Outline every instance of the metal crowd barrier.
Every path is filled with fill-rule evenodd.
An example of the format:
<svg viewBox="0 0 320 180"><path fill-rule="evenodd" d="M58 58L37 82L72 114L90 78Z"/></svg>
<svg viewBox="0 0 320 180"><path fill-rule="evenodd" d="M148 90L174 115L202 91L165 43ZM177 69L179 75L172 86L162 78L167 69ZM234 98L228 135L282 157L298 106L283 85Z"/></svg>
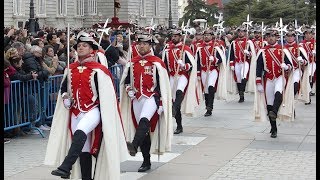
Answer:
<svg viewBox="0 0 320 180"><path fill-rule="evenodd" d="M8 104L4 104L4 119L3 123L4 127L4 131L19 127L25 126L29 126L36 129L41 131L34 126L36 122L40 121L41 117L41 113L40 111L41 107L40 90L40 82L36 80L32 80L25 82L17 80L15 81L11 81L9 100Z"/></svg>
<svg viewBox="0 0 320 180"><path fill-rule="evenodd" d="M4 105L4 131L19 127L25 126L29 126L39 131L42 137L44 137L43 133L39 129L35 127L35 123L40 121L44 122L47 121L51 121L53 116L60 87L63 75L55 75L49 77L47 81L41 83L37 80L33 80L25 82L17 81L11 81L10 98L9 103ZM118 99L120 94L119 86L123 69L122 65L114 65L109 69L112 75L115 88ZM36 102L34 104L32 99Z"/></svg>

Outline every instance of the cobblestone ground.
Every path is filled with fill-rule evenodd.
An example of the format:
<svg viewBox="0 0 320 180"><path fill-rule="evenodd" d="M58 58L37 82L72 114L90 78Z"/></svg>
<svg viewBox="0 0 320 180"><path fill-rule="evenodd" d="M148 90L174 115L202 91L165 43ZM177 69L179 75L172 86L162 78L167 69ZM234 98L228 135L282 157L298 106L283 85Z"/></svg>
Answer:
<svg viewBox="0 0 320 180"><path fill-rule="evenodd" d="M246 148L235 157L228 163L212 175L208 180L224 179L222 180L235 179L243 180L266 179L289 180L316 179L316 153L307 151L295 151L273 150L256 149Z"/></svg>

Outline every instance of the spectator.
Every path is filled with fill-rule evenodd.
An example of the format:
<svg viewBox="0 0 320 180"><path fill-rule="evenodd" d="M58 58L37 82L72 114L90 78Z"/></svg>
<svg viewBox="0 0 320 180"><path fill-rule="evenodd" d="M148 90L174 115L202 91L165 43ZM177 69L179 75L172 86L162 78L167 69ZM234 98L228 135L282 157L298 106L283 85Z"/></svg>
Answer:
<svg viewBox="0 0 320 180"><path fill-rule="evenodd" d="M4 45L5 49L4 47L5 50L10 48L10 45L13 43L12 40L14 37L14 35L15 29L13 28L12 27L4 37Z"/></svg>
<svg viewBox="0 0 320 180"><path fill-rule="evenodd" d="M43 67L44 62L42 56L42 48L38 46L32 46L30 54L28 51L23 57L24 62L23 65L23 70L28 73L36 72L36 74L38 74L37 78L41 84L42 83L45 81L47 81L49 75L49 71ZM35 126L45 130L46 129L48 130L48 128L43 128L41 125L47 126L49 125L45 125L42 119L38 122L37 122ZM44 96L43 92L47 92L47 90L45 89L42 91L40 91L40 96L43 97L45 97ZM48 88L45 86L44 86L44 88ZM44 108L46 109L46 104Z"/></svg>
<svg viewBox="0 0 320 180"><path fill-rule="evenodd" d="M36 72L32 72L29 74L26 73L22 68L23 61L21 57L17 56L14 56L9 58L9 61L12 66L16 71L11 77L10 75L10 80L13 81L15 80L26 81L34 79L37 79L38 74Z"/></svg>
<svg viewBox="0 0 320 180"><path fill-rule="evenodd" d="M5 57L8 61L11 57L18 56L19 56L18 52L16 48L9 48L5 53Z"/></svg>
<svg viewBox="0 0 320 180"><path fill-rule="evenodd" d="M63 48L63 44L61 42L60 44L60 39L58 39L56 34L54 33L48 33L47 38L48 45L50 45L54 47L54 54L58 54L59 51Z"/></svg>
<svg viewBox="0 0 320 180"><path fill-rule="evenodd" d="M31 42L31 46L36 45L42 48L44 48L44 43L42 39L40 38L36 38Z"/></svg>
<svg viewBox="0 0 320 180"><path fill-rule="evenodd" d="M22 57L23 57L26 51L25 46L22 42L16 42L11 45L11 46L16 49L17 49L18 53L19 56Z"/></svg>
<svg viewBox="0 0 320 180"><path fill-rule="evenodd" d="M38 75L38 80L41 82L46 81L49 75L49 72L45 69L43 68L42 64L44 63L42 57L42 48L41 48L38 46L32 46L30 54L28 51L23 57L23 61L24 61L22 68L28 73L30 73L33 71L37 73Z"/></svg>
<svg viewBox="0 0 320 180"><path fill-rule="evenodd" d="M116 48L112 46L111 42L110 44L109 36L106 34L104 34L101 41L101 46L105 51L105 55L107 59L109 68L114 65L114 64L118 62L119 58L119 53L117 49L116 51Z"/></svg>
<svg viewBox="0 0 320 180"><path fill-rule="evenodd" d="M4 60L4 104L5 108L4 106L5 111L8 111L9 107L8 106L10 98L10 88L11 82L9 76L10 73L13 73L11 72L10 71L10 67L9 69L10 65L10 63L5 57ZM10 141L9 139L5 138L4 139L4 144L9 143ZM5 120L7 120L7 117L5 117ZM5 114L7 114L6 112Z"/></svg>
<svg viewBox="0 0 320 180"><path fill-rule="evenodd" d="M53 47L51 45L47 45L43 48L44 62L43 67L49 71L50 75L53 75L57 72L55 71L63 71L64 68L59 65L58 58L54 53Z"/></svg>
<svg viewBox="0 0 320 180"><path fill-rule="evenodd" d="M20 97L16 99L21 100L21 104L24 106L21 106L21 112L23 113L22 117L27 119L31 121L36 119L38 104L38 103L33 93L35 92L31 92L32 88L29 88L30 91L14 91L22 93L17 95ZM28 81L33 79L36 80L38 75L37 73L33 72L32 73L28 74L22 69L22 65L23 63L22 58L18 56L14 56L9 59L10 62L12 66L15 70L14 74L10 76L10 80L12 81L17 80L24 81ZM38 134L40 133L36 130L31 130L31 131L27 133L31 134ZM21 87L15 87L21 89L27 88L24 86L27 84L21 84ZM42 130L48 130L48 128L42 126L38 127Z"/></svg>

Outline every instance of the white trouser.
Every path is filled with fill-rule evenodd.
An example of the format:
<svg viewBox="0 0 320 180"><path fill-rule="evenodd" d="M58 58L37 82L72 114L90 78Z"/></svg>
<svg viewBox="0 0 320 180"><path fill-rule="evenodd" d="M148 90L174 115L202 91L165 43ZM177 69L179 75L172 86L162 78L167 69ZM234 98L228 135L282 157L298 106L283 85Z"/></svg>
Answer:
<svg viewBox="0 0 320 180"><path fill-rule="evenodd" d="M241 62L243 63L237 63L236 61L235 66L235 71L237 82L237 83L241 83L241 80L247 77L247 74L249 70L249 63L246 61L245 63ZM244 71L243 69L244 67Z"/></svg>
<svg viewBox="0 0 320 180"><path fill-rule="evenodd" d="M141 96L139 100L136 97L133 101L133 109L136 121L137 121L137 124L139 124L140 119L144 117L148 119L150 121L152 117L157 110L157 105L153 96L149 98L145 97L146 96Z"/></svg>
<svg viewBox="0 0 320 180"><path fill-rule="evenodd" d="M100 111L98 107L96 107L91 110L85 113L81 112L77 117L72 113L71 120L71 125L72 133L73 135L76 130L81 130L87 135L87 139L82 150L82 152L90 152L91 146L91 137L92 133L91 133L99 123L101 119L100 118Z"/></svg>
<svg viewBox="0 0 320 180"><path fill-rule="evenodd" d="M170 76L170 84L171 90L175 90L176 91L172 92L172 96L175 101L175 95L177 90L181 90L183 93L188 83L188 79L183 75L178 75L176 84L175 85L175 80L174 76ZM176 86L176 87L173 86L177 85Z"/></svg>
<svg viewBox="0 0 320 180"><path fill-rule="evenodd" d="M293 83L298 82L299 82L302 76L302 72L303 71L299 70L299 68L298 68L294 70L293 73Z"/></svg>
<svg viewBox="0 0 320 180"><path fill-rule="evenodd" d="M317 63L313 62L309 64L309 76L314 76L314 75L316 68L316 64Z"/></svg>
<svg viewBox="0 0 320 180"><path fill-rule="evenodd" d="M205 89L208 89L209 86L211 86L215 87L216 82L218 77L218 73L216 69L215 69L211 71L210 70L208 77L208 83L206 87L207 75L208 73L205 71L201 71L201 77L202 83Z"/></svg>
<svg viewBox="0 0 320 180"><path fill-rule="evenodd" d="M285 82L286 83L284 78L282 78L282 75L272 80L267 79L266 83L266 87L265 89L267 105L273 105L274 101L275 94L278 90L281 94L283 91L283 82L285 86Z"/></svg>

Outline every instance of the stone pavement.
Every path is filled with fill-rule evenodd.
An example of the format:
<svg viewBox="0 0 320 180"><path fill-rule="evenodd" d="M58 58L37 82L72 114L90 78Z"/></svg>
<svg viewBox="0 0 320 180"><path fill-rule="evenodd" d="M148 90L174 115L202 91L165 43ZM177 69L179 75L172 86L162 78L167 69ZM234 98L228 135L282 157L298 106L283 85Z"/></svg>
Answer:
<svg viewBox="0 0 320 180"><path fill-rule="evenodd" d="M245 93L245 102L241 104L237 103L238 98L228 102L215 100L213 115L210 117L203 117L205 110L203 105L197 109L196 117L183 117L184 132L179 135L175 135L172 142L172 152L162 155L159 162L156 155L152 155L151 159L152 165L151 170L145 173L140 173L136 172L143 160L140 153L121 164L121 180L134 180L138 179L143 180L176 180L180 179L191 180L213 180L217 179L221 180L234 179L286 179L290 180L301 179L316 179L316 99L314 95L312 98L312 104L307 106L302 103L297 103L296 108L296 118L294 122L278 122L278 137L274 139L269 137L270 126L269 122L254 122L252 114L253 112L253 96ZM51 170L55 168L43 165L43 161L46 149L47 138L43 138L39 135L29 135L12 139L10 144L4 144L4 180L50 180L61 179L50 175Z"/></svg>

